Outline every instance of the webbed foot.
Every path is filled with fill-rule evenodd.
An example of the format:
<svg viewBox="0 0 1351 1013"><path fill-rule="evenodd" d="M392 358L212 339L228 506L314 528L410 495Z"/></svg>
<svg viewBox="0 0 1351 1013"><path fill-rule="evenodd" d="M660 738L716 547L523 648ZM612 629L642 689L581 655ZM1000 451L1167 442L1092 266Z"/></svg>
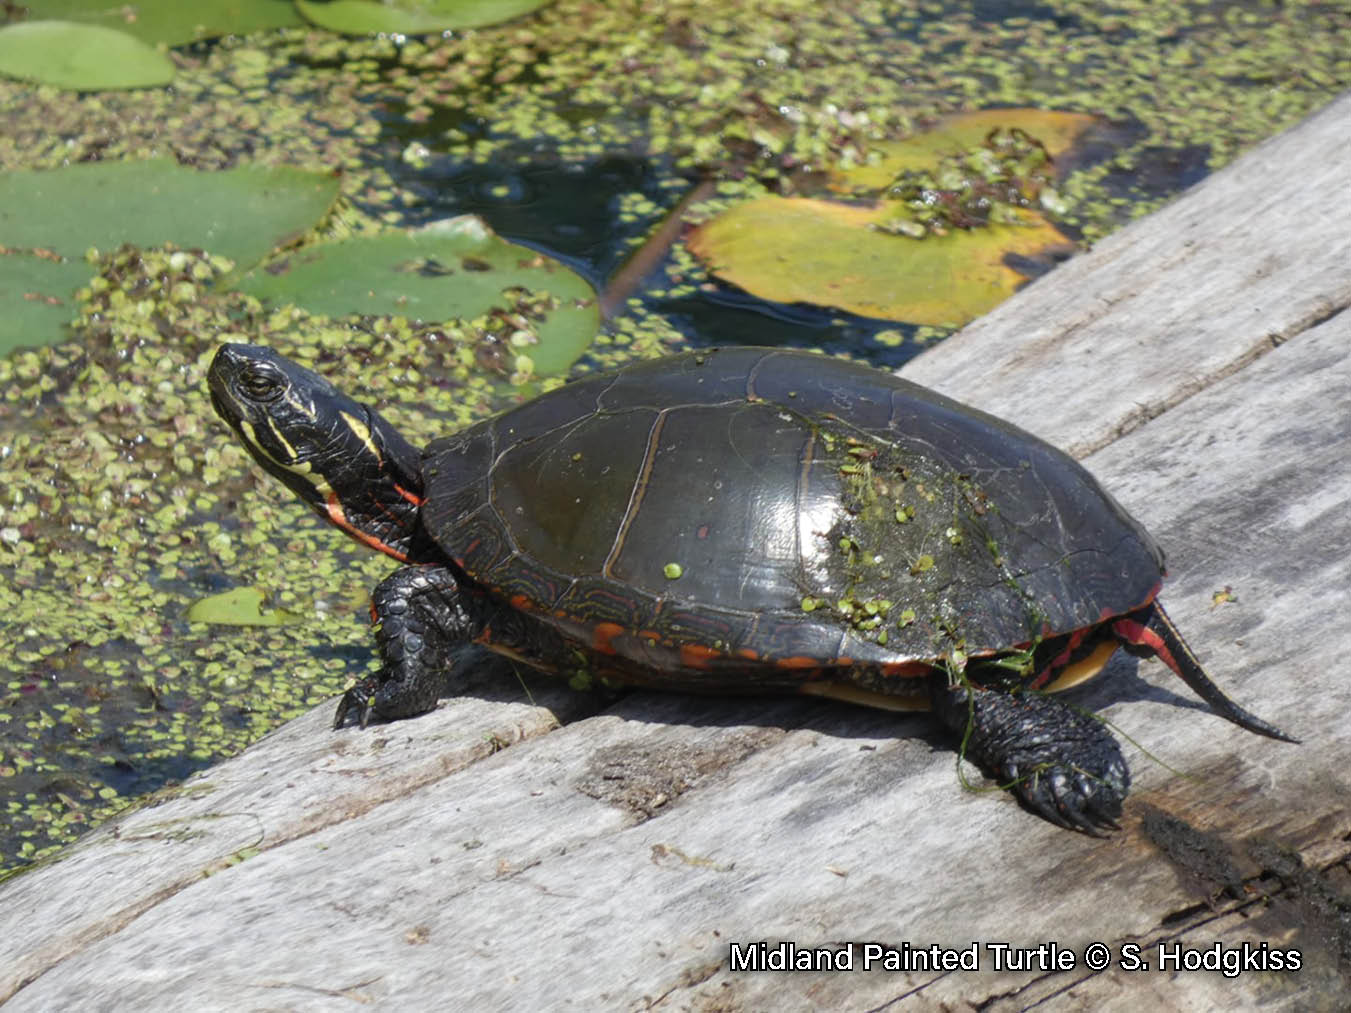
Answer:
<svg viewBox="0 0 1351 1013"><path fill-rule="evenodd" d="M1130 784L1130 772L1116 740L1101 722L1053 698L1033 693L1011 694L994 690L948 686L946 675L935 675L931 690L933 710L950 729L963 739L962 751L1015 794L1026 808L1059 826L1098 836L1116 828Z"/></svg>

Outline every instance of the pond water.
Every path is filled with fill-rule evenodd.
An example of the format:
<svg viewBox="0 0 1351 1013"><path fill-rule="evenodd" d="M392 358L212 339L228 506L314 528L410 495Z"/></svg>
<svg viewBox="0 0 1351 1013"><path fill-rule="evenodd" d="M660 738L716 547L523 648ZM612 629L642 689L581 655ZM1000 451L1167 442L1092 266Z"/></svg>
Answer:
<svg viewBox="0 0 1351 1013"><path fill-rule="evenodd" d="M478 214L500 235L563 261L600 291L700 180L714 181L714 198L690 211L693 223L751 197L819 192L828 169L948 112L1019 105L1098 116L1101 127L1058 166L1054 220L1064 235L1087 244L1141 215L1351 84L1345 49L1351 3L978 3L809 3L600 5L574 0L509 25L429 40L353 40L298 30L196 44L175 51L180 75L167 90L73 95L14 81L0 82L0 104L11 126L0 139L0 169L167 155L203 170L253 162L342 170L340 217L358 232ZM80 303L72 340L0 359L0 606L5 612L5 698L0 727L0 868L22 868L130 802L231 754L374 668L365 600L388 566L312 518L256 469L213 416L202 385L205 362L221 339L262 341L306 357L356 396L376 402L417 443L518 398L474 327L382 317L328 321L211 292L186 302L171 295L197 263L106 251L89 269L105 280ZM576 368L589 369L690 344L754 343L819 348L895 368L951 329L761 299L709 276L680 237ZM192 602L237 587L255 587L301 620L279 627L211 626L186 620Z"/></svg>

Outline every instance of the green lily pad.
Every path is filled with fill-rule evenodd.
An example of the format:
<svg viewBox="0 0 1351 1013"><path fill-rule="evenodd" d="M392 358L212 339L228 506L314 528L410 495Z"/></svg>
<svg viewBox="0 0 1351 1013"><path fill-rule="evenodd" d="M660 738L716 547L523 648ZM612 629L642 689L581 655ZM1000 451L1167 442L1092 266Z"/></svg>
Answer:
<svg viewBox="0 0 1351 1013"><path fill-rule="evenodd" d="M265 593L255 587L240 587L196 601L187 610L187 619L191 622L201 622L222 625L247 626L280 626L302 621L304 617L297 613L281 608L264 609L267 598Z"/></svg>
<svg viewBox="0 0 1351 1013"><path fill-rule="evenodd" d="M234 260L242 269L254 264L275 247L293 241L325 217L339 193L336 176L286 167L243 166L215 173L185 168L168 158L140 161L79 164L53 170L23 170L0 175L0 234L8 247L49 248L68 257L81 256L91 246L107 250L128 243L144 247L173 243L180 247L199 247Z"/></svg>
<svg viewBox="0 0 1351 1013"><path fill-rule="evenodd" d="M75 316L74 292L89 280L93 269L82 259L73 261L40 252L0 248L0 356L21 344L31 344L58 339L63 334L62 327Z"/></svg>
<svg viewBox="0 0 1351 1013"><path fill-rule="evenodd" d="M328 213L337 195L339 181L332 175L282 167L247 166L220 172L198 172L166 159L135 162L78 164L54 170L24 170L0 175L0 350L61 340L73 290L86 282L94 271L83 258L90 247L108 251L128 243L146 248L172 243L181 248L202 248L229 258L245 269L310 229Z"/></svg>
<svg viewBox="0 0 1351 1013"><path fill-rule="evenodd" d="M332 0L326 3L315 0L295 0L296 7L306 19L323 28L352 35L379 33L413 35L497 24L531 12L546 5L551 0Z"/></svg>
<svg viewBox="0 0 1351 1013"><path fill-rule="evenodd" d="M119 30L148 43L175 46L228 34L241 35L261 30L299 26L305 24L291 0L142 0L133 4L118 4L103 0L30 0L26 4L29 19L55 19L96 25Z"/></svg>
<svg viewBox="0 0 1351 1013"><path fill-rule="evenodd" d="M1024 212L1021 224L1001 224L914 239L882 230L891 212L886 206L858 206L817 199L771 197L741 203L697 229L689 241L690 248L708 265L710 272L764 299L831 306L864 316L933 325L960 325L989 310L1013 293L1026 278L1005 261L1010 253L1035 258L1053 250L1068 250L1071 244L1052 226L1033 212Z"/></svg>
<svg viewBox="0 0 1351 1013"><path fill-rule="evenodd" d="M600 319L594 290L583 278L550 257L499 238L476 216L461 216L415 230L395 231L303 247L260 266L239 281L236 288L273 304L293 303L313 313L337 316L350 314L397 315L429 322L478 318L497 313L502 332L499 336L530 357L536 375L551 375L566 369L595 337Z"/></svg>
<svg viewBox="0 0 1351 1013"><path fill-rule="evenodd" d="M126 33L108 28L62 21L33 21L16 24L0 29L0 74L72 90L102 90L156 87L170 83L176 71L175 65L166 55Z"/></svg>

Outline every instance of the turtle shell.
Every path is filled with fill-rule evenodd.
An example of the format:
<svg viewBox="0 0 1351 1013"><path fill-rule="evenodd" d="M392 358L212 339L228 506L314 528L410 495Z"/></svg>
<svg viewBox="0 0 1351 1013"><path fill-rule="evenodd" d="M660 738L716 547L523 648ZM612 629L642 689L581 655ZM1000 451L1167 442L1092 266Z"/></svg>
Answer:
<svg viewBox="0 0 1351 1013"><path fill-rule="evenodd" d="M658 683L777 670L935 662L959 647L970 657L993 654L1093 626L1151 601L1163 576L1163 555L1150 537L1078 463L1041 440L998 419L876 369L801 351L730 348L674 356L579 380L426 448L423 525L460 569L518 610L533 614L572 641L640 668Z"/></svg>

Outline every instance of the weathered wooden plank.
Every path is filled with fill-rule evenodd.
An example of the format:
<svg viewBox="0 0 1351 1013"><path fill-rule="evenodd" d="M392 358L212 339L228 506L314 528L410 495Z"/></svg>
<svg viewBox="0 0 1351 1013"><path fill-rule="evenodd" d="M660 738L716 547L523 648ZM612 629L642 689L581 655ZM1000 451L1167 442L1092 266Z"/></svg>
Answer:
<svg viewBox="0 0 1351 1013"><path fill-rule="evenodd" d="M1351 414L1351 313L1300 333L1312 297L1294 288L1289 303L1209 336L1231 376L1182 401L1167 370L1115 383L1170 409L1093 456L1089 464L1167 546L1176 576L1165 597L1214 674L1237 699L1307 739L1301 748L1260 740L1207 715L1159 665L1122 663L1080 699L1102 711L1177 772L1128 747L1137 782L1122 834L1100 842L1044 826L997 793L961 793L950 748L922 720L815 702L631 696L602 714L556 727L548 709L471 695L414 722L331 735L327 707L75 847L58 862L0 887L9 930L0 934L0 971L15 1010L87 1006L94 995L110 1006L331 1009L356 1001L477 1008L869 1008L909 995L908 1004L1018 1008L1050 997L1056 1008L1098 1008L1123 989L1137 1001L1303 1008L1346 987L1337 928L1318 916L1311 886L1286 889L1262 914L1240 885L1210 913L1223 862L1188 873L1149 839L1151 807L1209 832L1233 854L1227 876L1236 883L1275 861L1253 841L1269 836L1316 868L1347 858L1348 687L1339 672L1351 642L1345 617L1351 573L1351 462L1341 449ZM730 942L941 944L1139 942L1148 950L1170 937L1301 947L1309 969L1299 975L1008 973L947 973L748 974L727 969ZM1053 287L1111 292L1126 264L1159 262L1129 248L1167 249L1155 232L1206 218L1178 208L1223 206L1212 187L1246 208L1274 187L1268 169L1302 160L1307 146L1325 143L1329 115L1351 124L1351 98L1261 150L1122 237L1114 256L1082 276L1068 264L1009 303L987 345L1031 335ZM1222 227L1196 244L1228 247L1179 264L1169 285L1118 298L1151 363L1200 361L1175 350L1170 301L1197 271L1220 307L1238 307L1256 291L1244 235ZM1131 408L1031 348L1057 397L1037 397L1038 414L1018 416L1024 371L988 351L979 389L955 390L1043 432L1083 431L1115 418L1107 433L1131 428ZM592 704L532 681L534 697L566 721ZM1351 258L1325 264L1309 249L1327 293L1351 291ZM1327 209L1326 195L1289 196L1280 213L1298 224ZM1097 349L1074 353L1110 373L1125 365ZM1211 592L1228 585L1237 601L1212 607ZM1351 160L1342 159L1335 194L1351 183ZM968 354L953 342L930 357ZM1273 351L1268 331L1291 338ZM1107 329L1111 306L1092 325Z"/></svg>
<svg viewBox="0 0 1351 1013"><path fill-rule="evenodd" d="M323 826L355 818L387 798L413 790L521 740L546 733L563 721L591 710L595 703L550 683L532 687L535 704L468 697L446 701L420 728L391 726L370 736L332 737L332 707L327 704L267 736L234 762L226 763L178 788L158 793L149 804L100 829L46 867L0 886L0 908L8 919L25 918L24 931L0 932L0 1002L29 979L82 947L119 930L169 896L257 851L308 835Z"/></svg>

